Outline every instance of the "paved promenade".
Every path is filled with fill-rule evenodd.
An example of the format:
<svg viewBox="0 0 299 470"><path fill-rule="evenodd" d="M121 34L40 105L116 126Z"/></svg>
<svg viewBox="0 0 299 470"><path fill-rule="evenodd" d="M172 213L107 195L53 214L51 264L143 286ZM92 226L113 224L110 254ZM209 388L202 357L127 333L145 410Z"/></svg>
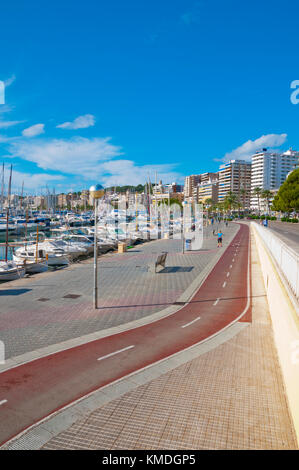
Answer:
<svg viewBox="0 0 299 470"><path fill-rule="evenodd" d="M248 266L248 228L242 224L234 239L205 280L195 292L190 302L175 313L147 325L140 326L140 320L136 321L133 329L116 333L112 336L96 340L6 371L2 373L1 398L1 421L7 423L1 432L2 443L23 429L25 433L3 446L12 449L173 449L296 449L296 443L273 337L267 302L254 242L252 239L252 292L250 285L250 270Z"/></svg>
<svg viewBox="0 0 299 470"><path fill-rule="evenodd" d="M60 271L45 273L28 278L0 285L0 338L5 344L6 359L62 342L139 319L160 311L173 304L203 270L218 256L217 239L212 233L212 226L205 229L203 249L198 253L182 253L182 240L158 240L136 246L125 254L108 254L99 258L99 310L94 310L92 306L93 272L92 260L73 265ZM147 268L162 251L168 251L166 267L161 273L153 274ZM222 228L224 235L224 248L228 245L238 228L234 223ZM67 298L69 294L77 296L76 298Z"/></svg>
<svg viewBox="0 0 299 470"><path fill-rule="evenodd" d="M131 390L115 399L109 399L106 395L106 403L91 413L87 413L66 430L44 444L43 449L243 449L297 449L296 440L289 414L280 368L275 347L265 291L254 240L252 237L252 323L243 324L243 328L228 340L218 338L209 351L197 349L196 357L152 380L148 380L139 387L137 378Z"/></svg>

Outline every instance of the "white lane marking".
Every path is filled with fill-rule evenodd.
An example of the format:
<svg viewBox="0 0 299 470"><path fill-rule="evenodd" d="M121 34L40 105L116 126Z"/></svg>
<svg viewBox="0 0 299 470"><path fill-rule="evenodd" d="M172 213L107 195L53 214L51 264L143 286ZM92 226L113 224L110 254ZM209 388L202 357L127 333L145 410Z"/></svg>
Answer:
<svg viewBox="0 0 299 470"><path fill-rule="evenodd" d="M232 267L232 265L230 265L230 270Z"/></svg>
<svg viewBox="0 0 299 470"><path fill-rule="evenodd" d="M182 326L181 328L184 328L192 324L200 319L200 317L197 317L197 318L190 322Z"/></svg>
<svg viewBox="0 0 299 470"><path fill-rule="evenodd" d="M6 399L1 401L0 402L0 406L8 402L7 401Z"/></svg>
<svg viewBox="0 0 299 470"><path fill-rule="evenodd" d="M229 271L227 274L227 277L229 277L230 273Z"/></svg>
<svg viewBox="0 0 299 470"><path fill-rule="evenodd" d="M215 307L217 305L220 299L221 298L217 298L217 299L213 304Z"/></svg>
<svg viewBox="0 0 299 470"><path fill-rule="evenodd" d="M224 288L226 285L226 281L224 282L222 287Z"/></svg>
<svg viewBox="0 0 299 470"><path fill-rule="evenodd" d="M134 345L131 345L127 347L122 349L109 354L104 356L97 359L99 361L110 357L125 351L135 347Z"/></svg>

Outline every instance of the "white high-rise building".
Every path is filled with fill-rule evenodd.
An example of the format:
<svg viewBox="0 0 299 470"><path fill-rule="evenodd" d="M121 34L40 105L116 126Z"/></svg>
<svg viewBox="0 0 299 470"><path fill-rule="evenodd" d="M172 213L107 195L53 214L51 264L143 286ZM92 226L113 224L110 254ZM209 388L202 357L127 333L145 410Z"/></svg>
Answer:
<svg viewBox="0 0 299 470"><path fill-rule="evenodd" d="M259 204L257 195L254 194L254 189L258 187L262 190L269 190L275 192L284 182L289 172L296 168L299 162L299 152L295 151L291 149L283 153L272 153L267 151L266 148L252 156L251 183L251 201L250 205L252 209L258 209Z"/></svg>

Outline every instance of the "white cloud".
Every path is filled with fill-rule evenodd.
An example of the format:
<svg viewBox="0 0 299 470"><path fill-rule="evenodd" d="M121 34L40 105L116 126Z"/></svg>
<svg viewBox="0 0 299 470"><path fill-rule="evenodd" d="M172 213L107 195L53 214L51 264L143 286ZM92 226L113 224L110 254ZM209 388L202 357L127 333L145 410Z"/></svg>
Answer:
<svg viewBox="0 0 299 470"><path fill-rule="evenodd" d="M26 137L33 137L44 133L44 124L36 124L22 131L22 135Z"/></svg>
<svg viewBox="0 0 299 470"><path fill-rule="evenodd" d="M98 161L106 161L122 154L120 148L110 143L110 138L96 138L90 139L79 137L68 140L59 139L47 140L21 140L13 142L10 146L10 152L12 157L19 157L25 160L36 163L39 167L45 170L49 169L75 175L80 175L85 178L93 178L95 172L98 166Z"/></svg>
<svg viewBox="0 0 299 470"><path fill-rule="evenodd" d="M6 113L11 112L13 109L13 107L5 104L6 105L1 105L0 108L0 115Z"/></svg>
<svg viewBox="0 0 299 470"><path fill-rule="evenodd" d="M8 87L13 84L16 79L16 76L13 74L11 77L4 81L5 87Z"/></svg>
<svg viewBox="0 0 299 470"><path fill-rule="evenodd" d="M87 128L95 125L95 118L94 116L90 114L85 114L87 115L80 116L77 118L72 122L66 122L62 124L56 126L57 128L70 129L74 129Z"/></svg>
<svg viewBox="0 0 299 470"><path fill-rule="evenodd" d="M287 138L287 134L269 134L267 135L263 135L257 139L253 141L249 140L237 148L230 152L225 155L221 161L228 162L226 161L237 159L250 160L253 154L258 150L264 148L275 148L281 146L285 142Z"/></svg>
<svg viewBox="0 0 299 470"><path fill-rule="evenodd" d="M20 121L21 120L6 120L5 122L1 116L12 111L14 109L12 106L6 105L1 105L0 108L0 129L4 129L20 124L25 122L24 120Z"/></svg>
<svg viewBox="0 0 299 470"><path fill-rule="evenodd" d="M44 173L39 173L33 174L29 173L25 173L17 171L13 168L12 177L12 191L18 191L22 186L23 181L25 190L37 190L38 187L45 186L50 184L54 184L59 181L61 181L65 178L61 175L56 175ZM10 170L10 165L5 167L5 173L8 177Z"/></svg>
<svg viewBox="0 0 299 470"><path fill-rule="evenodd" d="M112 160L114 161L105 162L98 167L98 180L107 187L115 185L132 185L143 184L148 180L149 176L152 183L155 181L155 173L157 172L158 179L161 179L165 182L177 182L182 179L182 175L174 170L177 164L146 165L136 165L135 161L127 160Z"/></svg>
<svg viewBox="0 0 299 470"><path fill-rule="evenodd" d="M23 121L6 121L0 120L0 129L5 129L19 124L25 122Z"/></svg>
<svg viewBox="0 0 299 470"><path fill-rule="evenodd" d="M155 165L138 165L133 161L125 159L120 159L114 160L114 158L122 155L121 148L110 143L110 138L96 138L90 139L78 137L67 140L60 139L48 140L42 139L34 140L20 139L10 143L9 149L11 157L18 157L36 163L39 168L60 172L75 177L79 181L98 181L106 186L144 183L149 177L153 183L155 176L156 171L159 178L166 182L179 181L182 179L182 175L175 171L175 164Z"/></svg>

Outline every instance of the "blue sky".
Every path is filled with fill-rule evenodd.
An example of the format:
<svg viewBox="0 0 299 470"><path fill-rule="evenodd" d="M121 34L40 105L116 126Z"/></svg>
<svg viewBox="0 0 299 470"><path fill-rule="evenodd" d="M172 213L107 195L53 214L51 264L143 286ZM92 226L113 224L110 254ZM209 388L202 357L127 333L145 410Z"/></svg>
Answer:
<svg viewBox="0 0 299 470"><path fill-rule="evenodd" d="M13 164L15 190L24 183L27 191L41 192L46 185L60 192L88 187L96 181L106 185L143 183L149 174L153 182L156 170L163 182L182 181L185 175L217 170L222 161L240 157L248 159L255 150L262 147L299 149L299 105L290 103L291 81L299 79L298 60L299 43L298 28L299 5L295 0L270 0L243 2L235 0L196 1L190 0L134 0L36 1L12 0L1 4L0 29L0 80L5 82L5 104L0 106L0 163Z"/></svg>

